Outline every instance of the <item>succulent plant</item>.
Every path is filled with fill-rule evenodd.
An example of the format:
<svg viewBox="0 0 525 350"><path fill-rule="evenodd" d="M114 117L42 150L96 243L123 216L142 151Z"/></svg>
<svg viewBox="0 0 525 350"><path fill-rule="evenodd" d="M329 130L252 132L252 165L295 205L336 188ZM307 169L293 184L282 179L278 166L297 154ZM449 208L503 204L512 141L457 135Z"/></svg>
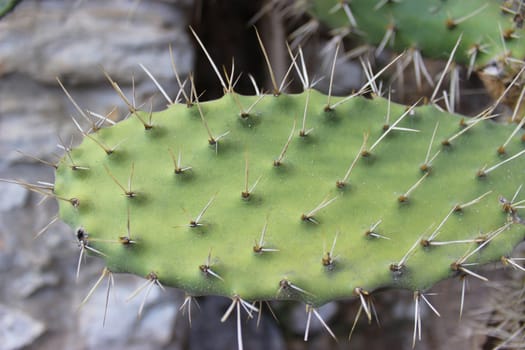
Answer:
<svg viewBox="0 0 525 350"><path fill-rule="evenodd" d="M231 76L225 81L214 67L226 94L220 99L200 103L195 85L181 103L174 101L161 89L170 106L159 112L138 109L108 75L109 80L129 108L129 118L105 128L107 119L101 117L86 129L73 119L85 139L76 148L61 142L65 154L56 167L55 184L20 184L59 201L59 218L72 227L80 248L79 267L86 252L103 258L107 264L95 286L114 273L132 273L148 279L141 289L166 286L184 289L190 302L193 296L218 295L233 299L223 319L237 310L239 348L243 348L239 317L243 308L250 316L259 310L250 302L270 300L294 300L306 303L308 318L320 316L316 309L328 301L356 297L361 301L361 309L370 320L375 310L370 295L383 288L401 288L413 291L415 304L414 342L419 328L422 302L435 309L424 295L434 284L449 277L470 278L487 279L474 266L510 258L511 249L524 238L522 186L525 179L524 134L520 126L493 123L493 106L470 120L444 111L432 104L403 106L368 91L374 85L373 78L359 91L347 97L336 97L313 90L305 67L293 62L306 90L298 94L285 94L275 83L273 94L240 95L233 91ZM79 114L90 119L76 103Z"/></svg>
<svg viewBox="0 0 525 350"><path fill-rule="evenodd" d="M376 53L380 53L387 47L399 52L407 50L412 54L406 57L413 62L418 86L422 85L422 78L432 85L434 80L423 63L423 57L438 59L446 59L457 42L458 44L454 57L455 62L468 67L468 76L473 72L479 73L488 90L495 98L499 97L510 81L514 79L523 64L525 50L523 22L525 14L525 4L520 0L509 1L485 0L451 1L427 0L390 0L368 1L364 0L338 1L311 0L306 2L307 11L318 20L331 28L342 29L343 33L349 33L363 42L376 47ZM505 102L513 107L518 101L518 96L521 89L517 86L514 92L508 95Z"/></svg>
<svg viewBox="0 0 525 350"><path fill-rule="evenodd" d="M525 9L520 1L498 1L472 0L456 2L432 0L418 1L414 0L394 1L383 0L375 2L362 0L342 1L323 1L311 0L309 10L318 19L332 28L347 27L365 41L380 48L391 47L398 52L412 48L419 50L423 56L446 59L460 36L462 38L455 59L458 63L471 65L472 70L482 68L496 61L512 59L523 59L525 55L525 45L523 45L523 13Z"/></svg>

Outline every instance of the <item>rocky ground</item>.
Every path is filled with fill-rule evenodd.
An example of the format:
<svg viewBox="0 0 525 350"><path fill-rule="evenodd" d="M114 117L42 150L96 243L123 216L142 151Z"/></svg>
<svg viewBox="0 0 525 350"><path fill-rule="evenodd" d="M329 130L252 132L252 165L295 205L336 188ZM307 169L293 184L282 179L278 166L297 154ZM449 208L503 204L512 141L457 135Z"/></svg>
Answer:
<svg viewBox="0 0 525 350"><path fill-rule="evenodd" d="M187 29L202 2L184 1L24 0L14 12L0 21L0 178L21 180L33 183L37 181L53 182L53 169L33 157L54 163L58 154L57 143L79 142L80 135L69 117L79 115L56 82L58 76L81 107L117 120L125 116L123 105L104 77L105 70L130 96L133 76L137 101L143 101L156 93L155 87L138 65L143 63L172 96L176 95L177 85L171 70L168 46L172 46L179 73L183 76L196 69L196 51ZM127 297L144 283L144 279L131 276L115 276L115 285L111 290L105 323L106 287L105 282L81 308L81 302L102 271L103 264L100 259L89 257L82 263L80 278L76 280L76 268L79 252L72 228L55 221L39 238L34 236L54 219L58 205L52 199L46 200L20 186L0 181L0 349L232 349L236 347L234 319L221 324L219 319L230 303L225 298L199 298L200 309L194 307L191 328L186 314L178 310L184 301L184 294L178 290L153 288L145 301L144 310L139 320L137 316L143 295L126 302ZM348 301L329 303L319 311L342 340L339 344L333 342L317 321L312 326L309 344L302 341L306 316L303 305L275 304L278 322L266 310L258 328L253 321L243 326L246 349L290 349L349 348L345 339L359 304ZM466 322L458 323L458 307L461 284L456 280L442 282L435 290L440 294L431 298L443 316L439 319L428 310L423 313L423 339L417 349L477 349L483 338L470 335ZM382 329L360 322L351 344L353 348L382 349L397 343L396 348L410 348L413 322L413 307L410 293L397 291L379 294L376 301ZM470 285L465 314L489 302L486 291L474 280ZM358 84L361 76L355 64L341 66L340 89L346 89ZM270 19L264 25L267 38L285 38ZM163 103L160 97L154 100L158 109Z"/></svg>

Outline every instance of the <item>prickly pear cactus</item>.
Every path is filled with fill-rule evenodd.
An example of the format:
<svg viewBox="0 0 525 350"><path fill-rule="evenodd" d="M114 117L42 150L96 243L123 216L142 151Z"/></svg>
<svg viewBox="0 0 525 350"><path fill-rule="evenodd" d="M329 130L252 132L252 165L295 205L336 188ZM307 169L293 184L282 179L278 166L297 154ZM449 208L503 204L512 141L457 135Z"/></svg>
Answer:
<svg viewBox="0 0 525 350"><path fill-rule="evenodd" d="M81 248L106 260L108 271L133 273L186 291L190 295L220 295L247 301L282 299L301 300L314 307L331 300L356 296L363 298L376 289L390 287L424 291L443 279L457 275L485 278L475 271L477 265L499 260L524 238L525 227L521 218L525 162L522 131L514 126L495 124L486 113L468 121L430 106L400 106L380 97L329 98L313 89L299 94L244 96L231 92L212 102L170 105L166 110L153 113L133 110L129 118L113 126L87 134L81 145L68 151L57 167L54 192L60 203L60 218L75 228Z"/></svg>
<svg viewBox="0 0 525 350"><path fill-rule="evenodd" d="M336 0L327 1L321 0L310 0L309 11L322 22L333 28L348 27L367 43L382 47L390 47L397 51L401 51L412 48L420 51L423 56L441 59L446 59L460 36L462 37L455 58L456 62L467 65L476 70L497 62L505 62L505 70L513 67L508 60L525 58L525 51L523 23L525 7L522 1L472 0L463 1L417 0L382 0L378 1L354 0L348 2Z"/></svg>

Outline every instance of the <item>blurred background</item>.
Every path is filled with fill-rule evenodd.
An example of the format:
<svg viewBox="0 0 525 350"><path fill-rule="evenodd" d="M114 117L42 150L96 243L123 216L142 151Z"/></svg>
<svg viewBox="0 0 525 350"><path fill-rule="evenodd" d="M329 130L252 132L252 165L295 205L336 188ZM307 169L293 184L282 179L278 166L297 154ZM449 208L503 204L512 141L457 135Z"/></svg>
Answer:
<svg viewBox="0 0 525 350"><path fill-rule="evenodd" d="M153 98L155 109L164 108L165 102L139 64L143 64L171 96L175 97L179 88L172 69L169 46L178 72L184 81L192 71L201 100L218 98L223 92L204 54L189 30L191 24L217 65L230 71L234 59L236 75L242 73L235 90L247 94L255 93L247 74L253 75L260 88L270 92L271 84L254 28L258 28L279 81L290 65L285 42L303 48L312 80L329 76L334 57L337 35L310 19L301 6L302 1L240 0L22 0L13 11L0 19L0 179L53 182L53 169L35 158L53 163L61 153L56 143L77 144L82 137L70 119L79 115L56 81L58 76L81 108L118 121L127 115L125 107L104 76L104 70L131 96L132 92L139 103ZM76 281L76 270L79 252L74 230L55 220L57 207L53 199L46 200L20 186L0 181L0 350L33 349L235 349L237 345L234 319L221 323L220 318L230 303L229 299L214 297L198 298L200 308L193 308L191 327L186 313L180 311L185 295L179 290L153 288L146 301L141 318L136 317L143 295L126 302L126 298L144 282L143 278L117 274L109 299L106 320L103 326L107 292L105 282L81 308L81 303L99 276L104 266L101 259L88 256ZM319 322L312 322L308 344L302 340L306 319L304 304L272 303L277 321L265 307L259 325L253 320L245 322L243 335L246 349L411 349L414 313L412 293L407 291L384 291L374 295L380 323L368 325L364 317L358 323L350 343L346 340L359 306L355 300L331 302L319 310L341 341L334 342ZM472 279L467 290L463 320L459 320L461 282L456 279L442 282L433 289L432 301L442 315L438 318L428 309L422 310L423 338L416 349L492 349L487 325L497 321L498 310L506 306L523 316L522 277L489 265L485 274L494 281L490 286ZM356 48L348 39L337 57L334 94L349 94L364 82L360 64L344 53ZM469 95L457 109L472 116L489 103L477 80L473 78L462 82ZM397 91L396 99L403 102L414 101L418 96L409 90ZM299 79L292 77L287 91L299 91ZM438 72L444 62L427 62L431 72ZM316 85L319 90L327 90L329 79L325 78ZM375 62L379 67L391 58L386 54Z"/></svg>

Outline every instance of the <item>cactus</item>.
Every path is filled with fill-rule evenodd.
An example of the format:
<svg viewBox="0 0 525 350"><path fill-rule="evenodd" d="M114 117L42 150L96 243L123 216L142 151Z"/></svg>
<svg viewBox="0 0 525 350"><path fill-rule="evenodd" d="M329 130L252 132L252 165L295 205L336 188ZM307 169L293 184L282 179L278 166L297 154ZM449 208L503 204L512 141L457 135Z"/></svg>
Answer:
<svg viewBox="0 0 525 350"><path fill-rule="evenodd" d="M495 60L505 60L509 58L522 59L525 55L525 45L523 45L523 5L518 9L520 1L507 1L502 5L501 1L472 0L456 2L425 0L427 1L382 1L374 2L362 0L354 0L347 3L334 0L330 1L320 1L312 0L309 10L322 22L333 28L348 26L359 33L364 40L372 45L389 46L398 51L414 48L418 49L424 56L445 59L460 36L462 37L455 59L459 64L472 64L476 68L484 67Z"/></svg>
<svg viewBox="0 0 525 350"><path fill-rule="evenodd" d="M523 240L523 192L525 158L523 122L517 126L493 123L495 105L469 120L431 105L402 106L375 94L364 95L373 84L373 78L359 92L345 97L328 96L312 89L305 71L294 62L305 90L300 94L286 94L274 83L273 94L240 95L233 91L231 77L226 84L215 68L226 94L215 101L200 102L194 84L184 103L173 102L161 88L170 106L161 112L138 109L108 75L109 80L129 108L130 117L106 128L103 116L87 130L73 119L85 139L75 148L60 141L65 154L57 165L55 184L14 182L59 201L59 218L73 227L80 250L77 272L86 253L103 258L107 264L95 286L114 273L131 273L147 278L144 288L171 286L186 291L189 303L192 296L219 295L233 299L225 318L236 308L239 327L241 308L251 314L259 310L248 302L264 300L294 300L306 303L308 316L321 317L315 309L332 300L356 297L369 320L373 315L372 292L386 288L404 288L414 292L416 318L414 334L415 342L422 301L435 310L424 294L439 281L456 276L464 282L469 278L487 279L474 266L496 261L517 262L510 255L514 246ZM79 114L91 120L75 102Z"/></svg>
<svg viewBox="0 0 525 350"><path fill-rule="evenodd" d="M412 59L417 71L417 84L421 86L421 75L432 84L433 79L426 70L421 57L445 59L455 45L459 41L454 57L455 62L468 66L468 75L478 71L490 94L497 98L520 69L525 55L523 20L525 15L525 7L522 1L470 0L466 1L410 0L397 1L383 0L373 2L364 0L340 1L311 0L307 2L308 12L321 22L332 28L346 28L343 32L355 33L357 38L371 45L377 46L376 53L382 52L387 46L398 52L409 50L413 53ZM505 102L512 106L518 101L519 87L514 97L510 96Z"/></svg>
<svg viewBox="0 0 525 350"><path fill-rule="evenodd" d="M223 82L226 94L216 101L199 102L194 88L186 103L172 103L164 112L138 111L112 80L130 109L131 117L105 129L95 122L88 132L76 124L85 137L78 147L62 145L67 153L56 167L56 182L52 188L32 188L59 199L59 217L75 229L82 255L87 252L105 258L107 266L101 278L111 273L131 273L146 277L149 285L164 285L183 289L189 296L218 295L233 298L232 307L255 311L248 301L265 300L300 300L307 304L309 314L327 301L358 296L370 318L370 293L381 288L402 288L414 291L416 310L426 291L442 279L455 276L485 279L472 266L505 258L523 237L522 204L525 160L521 127L492 123L492 108L469 121L431 106L401 106L381 97L364 98L359 93L346 97L329 97L309 88L299 94L241 96Z"/></svg>

